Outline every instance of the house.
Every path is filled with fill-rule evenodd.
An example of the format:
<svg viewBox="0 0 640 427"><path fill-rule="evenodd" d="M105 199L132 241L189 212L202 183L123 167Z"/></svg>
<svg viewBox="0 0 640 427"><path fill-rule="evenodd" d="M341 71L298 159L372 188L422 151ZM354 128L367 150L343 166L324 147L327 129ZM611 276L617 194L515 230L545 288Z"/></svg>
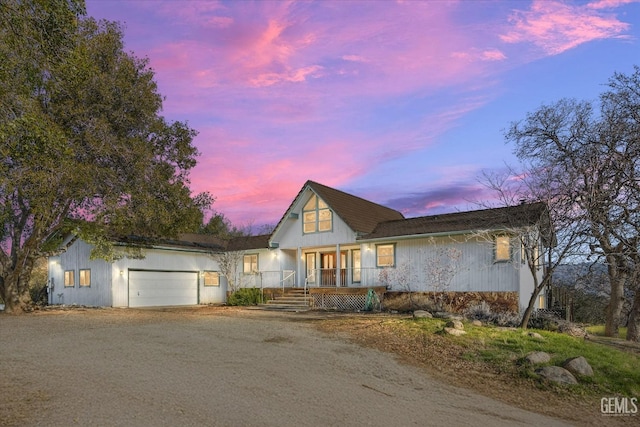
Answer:
<svg viewBox="0 0 640 427"><path fill-rule="evenodd" d="M230 273L223 274L220 263L223 254L237 254L237 272L231 278L235 287L258 287L270 292L299 288L310 294L316 306L347 308L362 308L368 288L390 296L395 292L430 293L451 293L458 296L473 295L478 298L502 296L510 300L513 310L526 306L533 290L534 280L523 260L520 236L544 225L546 209L541 203L412 218L405 218L400 212L309 180L296 196L270 235L239 238L224 242L210 236L184 234L177 240L155 242L145 250L145 259L123 258L112 263L89 259L91 246L79 239L64 253L50 259L50 303L126 307L222 303L226 301ZM545 298L542 294L537 304L541 309Z"/></svg>

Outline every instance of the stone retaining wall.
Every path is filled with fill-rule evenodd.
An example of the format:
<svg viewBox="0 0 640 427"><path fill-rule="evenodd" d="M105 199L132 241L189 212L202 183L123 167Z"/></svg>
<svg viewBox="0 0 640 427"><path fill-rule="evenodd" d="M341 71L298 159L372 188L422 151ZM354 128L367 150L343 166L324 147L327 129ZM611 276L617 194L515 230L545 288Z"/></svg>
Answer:
<svg viewBox="0 0 640 427"><path fill-rule="evenodd" d="M519 300L517 292L446 292L442 293L428 292L395 292L387 291L384 295L382 300L383 310L412 311L417 309L442 311L442 310L459 313L463 312L468 308L478 304L484 301L491 307L492 312L518 312L519 308Z"/></svg>

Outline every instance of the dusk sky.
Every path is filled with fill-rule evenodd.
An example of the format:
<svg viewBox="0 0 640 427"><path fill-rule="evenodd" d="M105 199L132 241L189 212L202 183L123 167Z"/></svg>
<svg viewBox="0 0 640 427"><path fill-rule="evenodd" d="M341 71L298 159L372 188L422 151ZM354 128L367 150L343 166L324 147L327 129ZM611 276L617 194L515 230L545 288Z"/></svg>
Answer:
<svg viewBox="0 0 640 427"><path fill-rule="evenodd" d="M89 16L124 23L126 50L148 58L165 101L163 114L171 121L185 121L200 133L194 141L201 154L191 177L193 192L209 191L216 199L213 209L223 213L236 225L276 224L304 183L310 179L396 209L411 217L478 208L475 202L492 198L477 180L481 172L517 163L505 141L502 130L540 106L567 97L595 101L614 72L633 73L633 65L640 65L640 0L550 1L255 1L140 1L86 0Z"/></svg>

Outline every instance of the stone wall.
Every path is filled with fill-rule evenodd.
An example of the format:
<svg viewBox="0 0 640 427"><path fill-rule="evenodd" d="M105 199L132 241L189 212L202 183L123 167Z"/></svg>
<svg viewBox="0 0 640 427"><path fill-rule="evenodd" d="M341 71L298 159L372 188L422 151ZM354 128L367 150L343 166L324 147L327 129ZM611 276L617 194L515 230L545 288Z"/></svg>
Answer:
<svg viewBox="0 0 640 427"><path fill-rule="evenodd" d="M467 309L484 301L490 306L493 312L518 312L519 308L519 300L517 292L446 292L442 293L430 292L392 292L388 291L384 295L382 299L383 310L394 310L405 312L421 309L432 311L447 311L461 313Z"/></svg>

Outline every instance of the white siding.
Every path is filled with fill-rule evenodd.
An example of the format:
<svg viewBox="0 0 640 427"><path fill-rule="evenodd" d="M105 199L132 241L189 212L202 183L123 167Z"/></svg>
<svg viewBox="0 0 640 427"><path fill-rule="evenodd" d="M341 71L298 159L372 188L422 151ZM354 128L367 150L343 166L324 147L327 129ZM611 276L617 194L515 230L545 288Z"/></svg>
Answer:
<svg viewBox="0 0 640 427"><path fill-rule="evenodd" d="M151 249L145 251L145 259L134 259L124 258L115 262L113 266L114 273L113 294L114 306L128 306L128 296L129 286L127 278L129 269L138 270L181 271L201 272L206 271L220 271L217 261L210 254L175 250ZM203 286L203 278L199 276L198 285L199 304L222 303L226 301L226 281L222 280L219 287Z"/></svg>
<svg viewBox="0 0 640 427"><path fill-rule="evenodd" d="M298 218L287 217L271 240L278 243L281 249L292 249L300 247L314 247L341 244L346 244L355 242L355 234L340 217L339 218L333 210L332 230L327 232L320 232L305 234L303 232L303 216L302 212L304 204L313 192L307 190L292 208L291 213L297 214Z"/></svg>
<svg viewBox="0 0 640 427"><path fill-rule="evenodd" d="M427 269L439 267L432 262L430 266L427 261L433 258L433 253L439 248L450 247L460 251L460 257L456 271L447 290L452 291L519 291L520 267L519 262L502 262L498 263L494 261L494 250L491 242L472 240L467 241L462 237L453 238L446 237L437 239L421 238L382 242L377 243L394 243L396 247L396 270L394 283L389 284L395 290L428 291L437 290L437 286L429 282ZM376 267L376 244L371 243L365 245L362 254L363 267ZM409 284L410 289L401 289L403 282Z"/></svg>
<svg viewBox="0 0 640 427"><path fill-rule="evenodd" d="M69 249L58 257L51 257L49 264L49 275L53 288L50 292L50 303L55 304L74 304L92 306L111 306L112 302L111 295L111 269L110 264L102 260L89 260L91 246L82 241L76 241ZM91 273L91 284L87 287L79 287L79 269L89 269ZM64 287L64 271L73 271L75 282L73 287Z"/></svg>
<svg viewBox="0 0 640 427"><path fill-rule="evenodd" d="M194 272L198 277L197 303L203 304L216 303L222 303L226 301L226 281L222 279L219 287L204 286L199 273L205 271L219 271L218 263L213 257L205 253L201 253L173 250L151 249L145 251L145 259L133 259L125 258L118 260L111 264L101 260L89 260L91 246L80 240L72 245L67 251L58 257L53 257L50 261L50 276L54 284L54 289L50 294L50 300L52 304L75 304L91 306L104 306L125 307L129 305L129 270L186 271ZM87 268L91 269L91 286L87 288L79 288L78 283L78 270ZM72 288L64 288L64 270L73 270L76 278L76 285Z"/></svg>

